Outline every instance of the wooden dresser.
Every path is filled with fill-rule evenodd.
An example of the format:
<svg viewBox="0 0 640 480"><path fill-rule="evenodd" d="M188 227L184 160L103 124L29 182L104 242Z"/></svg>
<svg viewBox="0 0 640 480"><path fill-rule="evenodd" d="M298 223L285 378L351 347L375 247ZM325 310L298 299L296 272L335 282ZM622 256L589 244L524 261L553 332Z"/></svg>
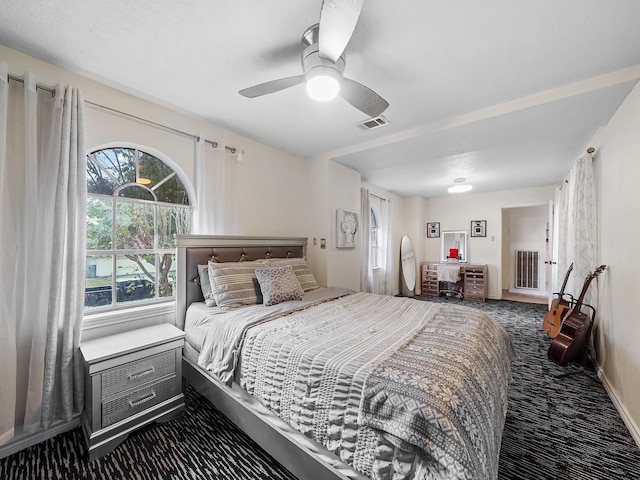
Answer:
<svg viewBox="0 0 640 480"><path fill-rule="evenodd" d="M90 460L106 454L127 438L132 431L151 422L169 420L184 410L184 396L182 392L182 351L185 333L171 324L161 324L83 342L80 348L86 369L85 390L85 409L82 416L82 426L88 446Z"/></svg>
<svg viewBox="0 0 640 480"><path fill-rule="evenodd" d="M485 301L488 296L488 272L487 265L460 264L460 269L461 279L459 283L460 292L464 300ZM438 277L438 267L441 265L452 265L434 262L424 262L420 264L421 278L421 294L427 296L438 296L442 289Z"/></svg>

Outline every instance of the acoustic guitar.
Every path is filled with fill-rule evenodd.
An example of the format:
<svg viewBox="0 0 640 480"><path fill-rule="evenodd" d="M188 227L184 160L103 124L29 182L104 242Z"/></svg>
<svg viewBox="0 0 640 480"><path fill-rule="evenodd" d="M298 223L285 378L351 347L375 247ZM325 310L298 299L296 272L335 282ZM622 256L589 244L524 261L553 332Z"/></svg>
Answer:
<svg viewBox="0 0 640 480"><path fill-rule="evenodd" d="M601 265L592 273L586 277L581 293L575 305L568 310L563 319L559 334L554 338L548 351L548 358L562 365L574 360L584 347L591 324L591 317L581 311L583 304L583 300L591 282L595 278L606 268L606 265Z"/></svg>
<svg viewBox="0 0 640 480"><path fill-rule="evenodd" d="M570 275L573 268L573 262L567 270L562 286L557 298L553 300L550 309L544 316L542 330L552 339L556 337L561 329L562 319L567 311L570 307L570 302L564 299L564 292Z"/></svg>

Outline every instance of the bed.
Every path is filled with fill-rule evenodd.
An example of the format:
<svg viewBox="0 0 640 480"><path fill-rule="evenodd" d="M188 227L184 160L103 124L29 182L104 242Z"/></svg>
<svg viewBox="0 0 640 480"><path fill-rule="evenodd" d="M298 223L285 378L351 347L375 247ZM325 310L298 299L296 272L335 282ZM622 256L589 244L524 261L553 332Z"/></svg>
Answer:
<svg viewBox="0 0 640 480"><path fill-rule="evenodd" d="M178 236L177 244L178 279L176 324L186 332L183 373L189 383L299 479L497 479L499 452L507 405L507 390L514 351L507 333L487 315L472 308L350 291L342 288L318 286L305 261L307 238L293 237ZM202 290L205 277L215 293Z"/></svg>

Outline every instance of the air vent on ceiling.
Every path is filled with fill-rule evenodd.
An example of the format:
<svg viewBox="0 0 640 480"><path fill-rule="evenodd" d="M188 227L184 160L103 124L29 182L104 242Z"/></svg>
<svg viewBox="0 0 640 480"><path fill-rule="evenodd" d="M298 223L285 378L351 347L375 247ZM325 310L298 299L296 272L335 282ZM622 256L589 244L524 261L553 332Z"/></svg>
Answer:
<svg viewBox="0 0 640 480"><path fill-rule="evenodd" d="M365 130L369 130L379 128L390 123L384 116L379 116L367 120L357 125L361 128Z"/></svg>

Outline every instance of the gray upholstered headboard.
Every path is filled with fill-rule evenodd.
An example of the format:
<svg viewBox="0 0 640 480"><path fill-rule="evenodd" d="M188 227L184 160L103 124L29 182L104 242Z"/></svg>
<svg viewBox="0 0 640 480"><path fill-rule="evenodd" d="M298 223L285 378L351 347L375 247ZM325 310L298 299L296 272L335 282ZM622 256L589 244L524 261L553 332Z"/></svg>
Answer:
<svg viewBox="0 0 640 480"><path fill-rule="evenodd" d="M205 264L213 256L218 263L227 262L247 261L268 258L302 258L306 255L307 237L278 237L232 236L183 235L178 235L177 240L177 283L176 306L176 325L183 330L187 308L191 303L204 301L199 284L193 281L199 277L197 266Z"/></svg>

